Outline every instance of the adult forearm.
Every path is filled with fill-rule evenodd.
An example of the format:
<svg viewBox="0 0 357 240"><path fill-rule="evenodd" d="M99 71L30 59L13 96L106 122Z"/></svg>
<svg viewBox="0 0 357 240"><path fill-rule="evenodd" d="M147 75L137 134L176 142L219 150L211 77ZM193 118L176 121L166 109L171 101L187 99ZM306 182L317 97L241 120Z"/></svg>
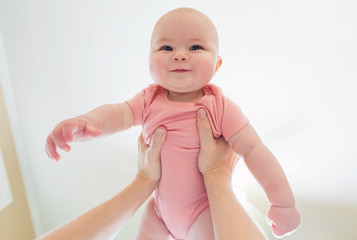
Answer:
<svg viewBox="0 0 357 240"><path fill-rule="evenodd" d="M56 229L39 239L44 240L67 240L71 239L82 240L92 240L96 239L100 240L111 239L117 234L126 222L149 197L155 188L155 184L145 179L138 177L120 193L114 197L77 218Z"/></svg>
<svg viewBox="0 0 357 240"><path fill-rule="evenodd" d="M266 148L264 144L260 144L250 151L245 158L245 162L248 168L263 188L266 194L269 201L272 205L281 206L295 206L295 200L291 189L285 174L281 166L275 157L267 147Z"/></svg>
<svg viewBox="0 0 357 240"><path fill-rule="evenodd" d="M228 239L233 240L254 240L265 239L263 235L246 212L237 199L232 190L230 180L225 174L210 174L204 175L204 179L209 200L213 223L214 227L215 237L216 240L224 240Z"/></svg>

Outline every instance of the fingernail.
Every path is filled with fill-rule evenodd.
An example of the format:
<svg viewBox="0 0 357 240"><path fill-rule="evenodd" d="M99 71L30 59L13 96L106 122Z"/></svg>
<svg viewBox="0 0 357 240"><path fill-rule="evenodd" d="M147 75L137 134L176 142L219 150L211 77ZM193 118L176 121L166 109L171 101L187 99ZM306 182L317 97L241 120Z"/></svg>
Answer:
<svg viewBox="0 0 357 240"><path fill-rule="evenodd" d="M198 113L199 118L201 119L206 118L206 111L204 109L200 109Z"/></svg>
<svg viewBox="0 0 357 240"><path fill-rule="evenodd" d="M156 130L156 134L159 136L164 136L165 132L162 128L160 128Z"/></svg>

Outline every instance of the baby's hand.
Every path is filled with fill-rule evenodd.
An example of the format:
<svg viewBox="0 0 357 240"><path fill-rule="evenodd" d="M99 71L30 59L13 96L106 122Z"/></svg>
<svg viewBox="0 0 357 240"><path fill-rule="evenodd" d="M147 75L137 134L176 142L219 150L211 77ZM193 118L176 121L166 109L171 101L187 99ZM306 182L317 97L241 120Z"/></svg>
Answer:
<svg viewBox="0 0 357 240"><path fill-rule="evenodd" d="M67 144L73 141L73 140L78 141L83 141L100 135L101 131L91 126L89 122L84 118L77 117L77 118L68 119L60 123L54 128L50 134L47 139L46 146L46 152L49 157L57 161L61 158L57 152L57 146L63 150L68 151L72 148Z"/></svg>
<svg viewBox="0 0 357 240"><path fill-rule="evenodd" d="M301 220L300 214L295 206L291 207L281 207L272 205L269 210L267 214L267 222L272 225L272 229L273 233L275 236L280 238L291 233L297 229L300 224Z"/></svg>

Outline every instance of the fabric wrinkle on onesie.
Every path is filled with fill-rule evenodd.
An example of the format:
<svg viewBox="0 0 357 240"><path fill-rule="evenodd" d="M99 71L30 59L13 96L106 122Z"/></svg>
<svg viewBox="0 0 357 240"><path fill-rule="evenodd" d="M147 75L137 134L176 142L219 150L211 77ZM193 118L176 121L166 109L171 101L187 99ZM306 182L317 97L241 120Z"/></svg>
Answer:
<svg viewBox="0 0 357 240"><path fill-rule="evenodd" d="M215 138L222 136L227 140L245 126L248 122L247 118L243 115L239 107L229 99L224 96L220 88L212 84L209 84L203 88L204 95L197 103L185 102L173 102L167 99L168 91L157 84L153 84L143 90L127 102L133 112L135 119L134 125L143 125L143 136L147 145L151 142L151 138L155 130L160 126L164 126L167 130L166 139L161 150L161 155L162 175L158 186L155 192L155 203L159 216L165 223L168 229L175 238L180 239L186 239L190 228L193 223L203 210L205 210L209 205L208 199L203 179L197 164L200 145L196 121L197 112L199 108L205 108L211 125L213 134Z"/></svg>

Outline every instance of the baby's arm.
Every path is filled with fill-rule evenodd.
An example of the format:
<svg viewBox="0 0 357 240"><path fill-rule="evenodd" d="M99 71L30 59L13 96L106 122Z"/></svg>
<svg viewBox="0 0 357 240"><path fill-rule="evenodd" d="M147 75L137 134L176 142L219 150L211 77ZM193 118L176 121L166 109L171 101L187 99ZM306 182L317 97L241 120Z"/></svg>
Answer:
<svg viewBox="0 0 357 240"><path fill-rule="evenodd" d="M300 223L300 215L295 206L295 199L284 172L277 160L268 148L263 143L258 135L252 126L249 124L229 139L229 143L232 145L233 149L239 156L243 157L248 168L259 183L263 188L271 205L267 218L272 223L274 235L282 236L296 229Z"/></svg>
<svg viewBox="0 0 357 240"><path fill-rule="evenodd" d="M86 114L78 116L77 118L82 118L88 121L92 126L101 131L102 134L104 135L116 133L116 132L125 130L133 126L134 122L134 116L132 111L127 103L119 103L117 104L109 104L103 105L91 111Z"/></svg>
<svg viewBox="0 0 357 240"><path fill-rule="evenodd" d="M61 158L57 152L57 147L61 148L62 150L69 151L71 147L67 144L73 141L84 141L100 135L105 135L110 134L130 128L134 123L134 116L128 104L124 103L117 104L107 104L99 107L83 115L63 121L56 126L48 136L46 144L47 155L57 161Z"/></svg>

